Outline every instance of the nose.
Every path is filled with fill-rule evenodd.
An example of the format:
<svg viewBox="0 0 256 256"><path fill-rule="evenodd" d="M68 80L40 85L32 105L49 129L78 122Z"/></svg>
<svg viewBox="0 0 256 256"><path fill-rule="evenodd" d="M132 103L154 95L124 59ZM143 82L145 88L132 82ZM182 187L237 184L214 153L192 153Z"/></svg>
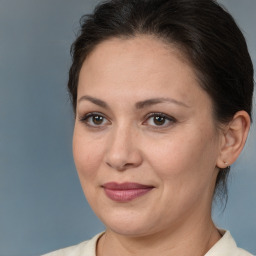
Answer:
<svg viewBox="0 0 256 256"><path fill-rule="evenodd" d="M121 127L114 130L109 137L108 145L105 156L105 163L110 167L114 169L119 171L123 171L127 169L138 167L142 162L143 158L140 150L139 149L138 136L138 132L132 130L132 129Z"/></svg>

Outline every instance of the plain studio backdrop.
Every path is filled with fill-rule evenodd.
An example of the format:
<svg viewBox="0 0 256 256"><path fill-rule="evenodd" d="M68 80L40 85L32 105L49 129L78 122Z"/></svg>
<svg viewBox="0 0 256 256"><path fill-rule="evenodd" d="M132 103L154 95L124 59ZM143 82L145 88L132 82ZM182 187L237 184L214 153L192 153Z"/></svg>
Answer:
<svg viewBox="0 0 256 256"><path fill-rule="evenodd" d="M79 19L83 14L91 12L97 2L92 0L0 0L0 184L0 256L33 256L78 243L91 237L98 232L102 231L104 227L94 215L87 203L82 192L73 162L72 151L72 138L73 116L66 89L68 70L70 63L69 49L79 27ZM229 187L229 199L225 212L215 206L214 218L218 226L230 230L237 241L238 245L256 254L256 134L254 125L251 130L250 136L245 149L240 158L233 167ZM245 35L254 64L256 67L256 0L220 0L235 18Z"/></svg>

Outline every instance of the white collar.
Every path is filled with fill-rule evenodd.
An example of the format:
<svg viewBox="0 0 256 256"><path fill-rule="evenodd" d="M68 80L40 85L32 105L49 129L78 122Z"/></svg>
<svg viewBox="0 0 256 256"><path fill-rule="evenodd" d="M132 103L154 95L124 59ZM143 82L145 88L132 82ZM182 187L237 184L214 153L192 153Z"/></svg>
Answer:
<svg viewBox="0 0 256 256"><path fill-rule="evenodd" d="M223 256L221 255L230 256L253 256L253 255L242 249L237 247L236 243L231 235L229 231L221 230L218 231L222 234L222 238L204 255L207 256L216 256L218 255Z"/></svg>

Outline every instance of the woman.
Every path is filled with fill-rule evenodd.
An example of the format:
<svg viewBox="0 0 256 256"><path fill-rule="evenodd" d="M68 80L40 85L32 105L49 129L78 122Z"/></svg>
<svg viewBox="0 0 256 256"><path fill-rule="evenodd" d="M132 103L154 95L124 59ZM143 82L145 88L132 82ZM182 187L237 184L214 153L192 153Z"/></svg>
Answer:
<svg viewBox="0 0 256 256"><path fill-rule="evenodd" d="M243 149L250 127L253 89L253 68L244 37L231 16L212 0L111 0L103 3L97 7L92 15L85 16L82 21L80 34L72 46L73 62L70 69L68 85L72 100L75 116L73 144L74 159L84 193L93 210L106 226L106 231L81 244L54 252L46 255L85 255L89 256L128 255L230 255L251 255L250 253L238 248L229 232L216 228L211 217L211 208L214 195L226 195L226 181L230 168Z"/></svg>

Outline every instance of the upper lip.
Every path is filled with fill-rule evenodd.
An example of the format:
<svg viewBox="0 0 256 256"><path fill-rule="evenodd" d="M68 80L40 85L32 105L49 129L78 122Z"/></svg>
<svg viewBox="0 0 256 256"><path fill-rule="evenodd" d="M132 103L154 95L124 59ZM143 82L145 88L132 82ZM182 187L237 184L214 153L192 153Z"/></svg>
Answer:
<svg viewBox="0 0 256 256"><path fill-rule="evenodd" d="M118 182L110 182L103 184L103 188L114 190L125 190L142 189L152 188L155 186L150 185L146 185L132 182L116 183Z"/></svg>

